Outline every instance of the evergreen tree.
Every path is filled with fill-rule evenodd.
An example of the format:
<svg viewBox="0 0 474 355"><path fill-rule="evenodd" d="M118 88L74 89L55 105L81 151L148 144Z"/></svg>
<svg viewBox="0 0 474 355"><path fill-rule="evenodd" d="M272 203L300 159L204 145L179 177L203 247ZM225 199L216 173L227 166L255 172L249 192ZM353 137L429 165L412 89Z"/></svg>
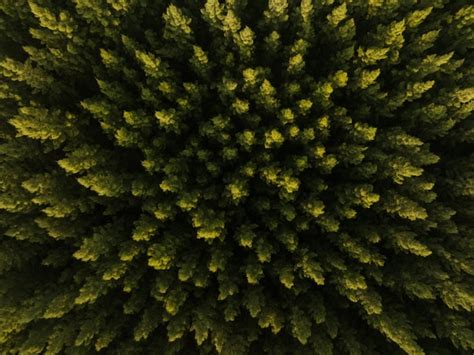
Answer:
<svg viewBox="0 0 474 355"><path fill-rule="evenodd" d="M4 354L214 354L473 354L474 344L474 6L468 0L210 0L200 1L184 0L2 0L0 6L0 352Z"/></svg>

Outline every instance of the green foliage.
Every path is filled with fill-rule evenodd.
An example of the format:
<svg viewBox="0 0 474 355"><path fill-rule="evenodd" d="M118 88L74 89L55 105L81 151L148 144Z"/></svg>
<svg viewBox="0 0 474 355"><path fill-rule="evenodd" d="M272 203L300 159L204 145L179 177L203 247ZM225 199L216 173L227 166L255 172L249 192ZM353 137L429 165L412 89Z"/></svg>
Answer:
<svg viewBox="0 0 474 355"><path fill-rule="evenodd" d="M474 347L474 56L474 7L468 0L335 0L208 0L204 1L118 0L5 0L0 2L0 271L0 354L265 354L472 354Z"/></svg>

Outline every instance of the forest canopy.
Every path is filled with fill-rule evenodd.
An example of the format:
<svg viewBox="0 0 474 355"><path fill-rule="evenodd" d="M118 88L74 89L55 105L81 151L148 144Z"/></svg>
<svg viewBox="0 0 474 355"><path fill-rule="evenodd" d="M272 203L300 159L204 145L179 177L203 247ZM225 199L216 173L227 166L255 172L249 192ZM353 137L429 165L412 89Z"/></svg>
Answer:
<svg viewBox="0 0 474 355"><path fill-rule="evenodd" d="M175 0L0 0L0 354L355 354L473 354L474 346L474 7L468 0Z"/></svg>

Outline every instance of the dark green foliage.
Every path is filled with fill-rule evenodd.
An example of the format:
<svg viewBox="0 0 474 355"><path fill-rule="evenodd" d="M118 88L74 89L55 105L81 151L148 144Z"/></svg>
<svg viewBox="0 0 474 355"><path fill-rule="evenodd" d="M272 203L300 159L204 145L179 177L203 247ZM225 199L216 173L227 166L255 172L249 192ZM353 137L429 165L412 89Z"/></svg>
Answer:
<svg viewBox="0 0 474 355"><path fill-rule="evenodd" d="M474 7L468 0L322 0L176 0L1 0L0 11L0 354L178 354L471 354L474 350L474 68Z"/></svg>

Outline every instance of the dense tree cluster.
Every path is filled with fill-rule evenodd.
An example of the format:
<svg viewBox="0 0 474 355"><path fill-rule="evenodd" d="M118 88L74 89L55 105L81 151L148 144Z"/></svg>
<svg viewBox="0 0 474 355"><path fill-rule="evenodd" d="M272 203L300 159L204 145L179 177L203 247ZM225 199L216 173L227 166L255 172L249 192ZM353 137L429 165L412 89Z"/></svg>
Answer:
<svg viewBox="0 0 474 355"><path fill-rule="evenodd" d="M469 0L175 0L0 0L0 353L5 354L195 354L471 354L474 349L474 37L474 7Z"/></svg>

